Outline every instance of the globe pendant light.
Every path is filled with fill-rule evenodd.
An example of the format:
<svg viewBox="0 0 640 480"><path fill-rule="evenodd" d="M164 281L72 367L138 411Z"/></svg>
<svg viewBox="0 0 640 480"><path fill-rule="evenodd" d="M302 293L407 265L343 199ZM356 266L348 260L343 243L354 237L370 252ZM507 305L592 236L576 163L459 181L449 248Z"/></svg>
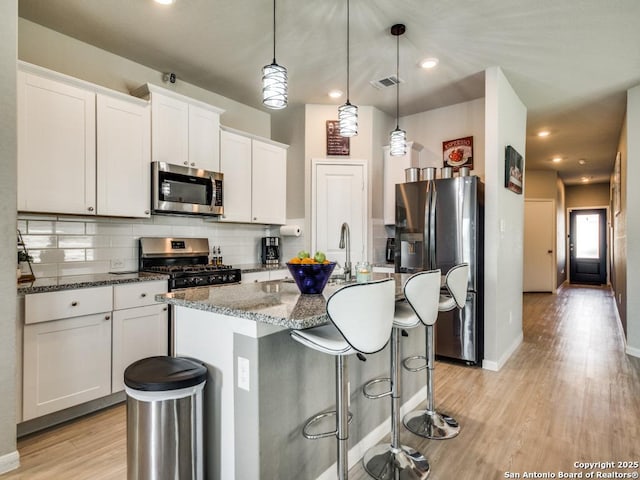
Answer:
<svg viewBox="0 0 640 480"><path fill-rule="evenodd" d="M349 0L347 0L347 88L346 90L347 94L346 103L340 106L338 110L339 128L340 136L345 137L349 137L356 136L358 133L357 115L358 107L350 103L349 98L349 48L350 44L349 42L350 38L349 23Z"/></svg>
<svg viewBox="0 0 640 480"><path fill-rule="evenodd" d="M390 156L402 156L406 154L407 147L406 140L406 131L399 129L399 81L400 83L399 74L399 39L400 35L404 34L406 30L405 25L401 24L396 24L391 27L391 34L397 37L397 48L396 81L397 79L396 88L397 97L396 100L396 118L397 124L395 130L392 131L390 135Z"/></svg>
<svg viewBox="0 0 640 480"><path fill-rule="evenodd" d="M286 107L288 102L287 85L287 71L285 67L281 66L276 63L276 3L275 0L273 2L273 62L269 65L265 65L262 70L262 90L263 104L267 107L273 109L282 109Z"/></svg>

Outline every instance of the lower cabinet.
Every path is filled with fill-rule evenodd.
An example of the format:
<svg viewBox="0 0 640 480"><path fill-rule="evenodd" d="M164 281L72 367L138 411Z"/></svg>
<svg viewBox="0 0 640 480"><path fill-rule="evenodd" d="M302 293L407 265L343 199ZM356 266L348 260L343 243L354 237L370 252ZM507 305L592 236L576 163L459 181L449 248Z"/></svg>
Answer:
<svg viewBox="0 0 640 480"><path fill-rule="evenodd" d="M164 304L157 304L148 306L116 311L113 312L113 318L112 377L111 382L113 394L124 389L124 371L129 365L138 360L152 356L167 355L168 349L168 307Z"/></svg>
<svg viewBox="0 0 640 480"><path fill-rule="evenodd" d="M23 420L31 419L111 394L111 312L103 313L25 325L24 331L23 398Z"/></svg>

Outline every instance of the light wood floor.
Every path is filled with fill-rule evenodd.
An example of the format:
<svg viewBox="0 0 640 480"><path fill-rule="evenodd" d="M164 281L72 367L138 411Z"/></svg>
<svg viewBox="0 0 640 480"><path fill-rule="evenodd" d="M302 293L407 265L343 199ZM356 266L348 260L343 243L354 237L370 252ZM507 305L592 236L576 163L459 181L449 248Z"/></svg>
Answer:
<svg viewBox="0 0 640 480"><path fill-rule="evenodd" d="M424 453L431 463L431 480L480 480L508 478L505 473L544 472L575 472L574 462L640 461L640 360L624 354L622 333L616 319L610 289L595 287L565 287L557 294L525 294L524 299L524 342L499 373L441 362L436 365L436 408L454 416L462 426L460 436L442 441L426 440L403 431L402 441ZM69 424L21 439L18 444L22 466L16 471L0 476L0 480L81 479L126 479L125 408L120 405ZM351 468L350 479L357 480L369 478L360 465ZM631 472L635 470L618 468L582 471ZM264 479L269 480L307 480L303 479Z"/></svg>

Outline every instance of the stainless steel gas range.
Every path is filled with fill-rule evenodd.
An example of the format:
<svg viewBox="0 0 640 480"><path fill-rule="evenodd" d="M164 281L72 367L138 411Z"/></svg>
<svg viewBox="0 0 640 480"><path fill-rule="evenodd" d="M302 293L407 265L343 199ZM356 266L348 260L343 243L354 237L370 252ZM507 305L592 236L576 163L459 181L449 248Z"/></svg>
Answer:
<svg viewBox="0 0 640 480"><path fill-rule="evenodd" d="M140 237L139 242L139 270L146 272L163 273L169 275L168 291L194 287L221 285L241 282L241 271L229 265L214 265L209 263L209 243L207 238L144 237Z"/></svg>

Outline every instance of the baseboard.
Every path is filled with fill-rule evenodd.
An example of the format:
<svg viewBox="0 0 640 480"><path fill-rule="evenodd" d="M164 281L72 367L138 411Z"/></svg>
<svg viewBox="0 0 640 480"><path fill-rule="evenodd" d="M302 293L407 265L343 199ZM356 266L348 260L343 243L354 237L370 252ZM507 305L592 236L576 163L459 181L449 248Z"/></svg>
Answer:
<svg viewBox="0 0 640 480"><path fill-rule="evenodd" d="M629 355L635 357L640 358L640 349L628 346L629 345L626 345L625 352Z"/></svg>
<svg viewBox="0 0 640 480"><path fill-rule="evenodd" d="M511 345L506 351L500 358L497 362L489 360L484 359L482 363L482 368L492 371L498 371L502 368L517 349L523 341L523 333L521 332Z"/></svg>
<svg viewBox="0 0 640 480"><path fill-rule="evenodd" d="M16 451L0 456L0 474L1 474L17 469L20 465L20 459L18 451Z"/></svg>
<svg viewBox="0 0 640 480"><path fill-rule="evenodd" d="M360 441L349 449L348 456L348 464L350 469L360 461L368 449L378 444L384 437L390 433L390 424L391 418L389 416ZM407 413L414 410L419 405L426 400L427 396L426 385L417 392L401 406L400 415L402 417ZM337 462L335 462L315 480L335 480L336 474Z"/></svg>

